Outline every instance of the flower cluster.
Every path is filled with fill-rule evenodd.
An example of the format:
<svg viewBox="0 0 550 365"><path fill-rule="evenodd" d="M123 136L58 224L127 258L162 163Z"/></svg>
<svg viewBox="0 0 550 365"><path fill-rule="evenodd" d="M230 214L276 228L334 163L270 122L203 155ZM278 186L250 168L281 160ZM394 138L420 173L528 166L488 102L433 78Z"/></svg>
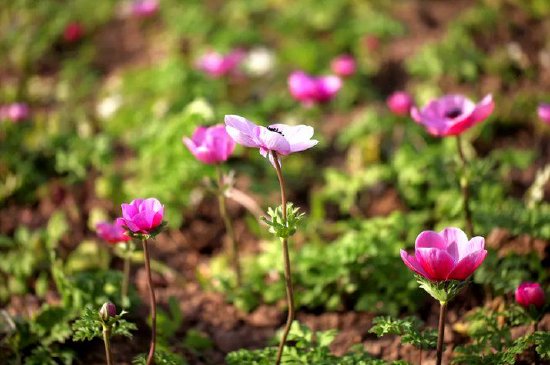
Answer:
<svg viewBox="0 0 550 365"><path fill-rule="evenodd" d="M196 62L196 67L210 76L216 78L230 74L235 73L246 55L244 51L240 49L236 49L225 55L215 51L210 51L202 55Z"/></svg>
<svg viewBox="0 0 550 365"><path fill-rule="evenodd" d="M342 87L342 81L339 77L334 75L318 76L312 76L302 71L296 71L291 73L288 79L288 85L291 95L297 100L308 106L318 103L326 102L332 99Z"/></svg>

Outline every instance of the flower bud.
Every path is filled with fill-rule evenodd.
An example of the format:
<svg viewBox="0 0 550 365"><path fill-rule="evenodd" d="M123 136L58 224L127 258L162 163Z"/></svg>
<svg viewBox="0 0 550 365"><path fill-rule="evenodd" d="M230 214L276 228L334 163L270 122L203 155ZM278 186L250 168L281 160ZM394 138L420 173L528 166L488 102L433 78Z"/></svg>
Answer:
<svg viewBox="0 0 550 365"><path fill-rule="evenodd" d="M116 316L117 312L116 307L114 304L110 302L105 302L107 303L104 303L99 312L100 317L104 322L108 321L109 318L112 317Z"/></svg>
<svg viewBox="0 0 550 365"><path fill-rule="evenodd" d="M397 115L404 116L408 115L411 108L414 104L414 101L412 97L409 93L402 91L396 91L391 95L387 98L386 103L391 112Z"/></svg>
<svg viewBox="0 0 550 365"><path fill-rule="evenodd" d="M524 282L516 289L515 294L515 298L517 303L522 306L526 308L530 307L532 305L539 309L544 306L545 302L545 295L543 290L540 285L541 284L530 282Z"/></svg>

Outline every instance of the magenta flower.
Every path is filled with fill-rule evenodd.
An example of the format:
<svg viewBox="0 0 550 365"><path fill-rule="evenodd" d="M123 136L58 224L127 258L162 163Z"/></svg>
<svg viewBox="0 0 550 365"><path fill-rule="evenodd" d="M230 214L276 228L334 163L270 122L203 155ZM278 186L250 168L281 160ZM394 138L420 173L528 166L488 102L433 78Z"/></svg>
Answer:
<svg viewBox="0 0 550 365"><path fill-rule="evenodd" d="M157 0L136 0L132 2L131 8L132 14L135 16L145 18L153 16L158 10L159 5Z"/></svg>
<svg viewBox="0 0 550 365"><path fill-rule="evenodd" d="M27 104L23 103L11 103L13 104L8 104L0 107L0 120L8 120L15 123L24 120L28 118L30 113Z"/></svg>
<svg viewBox="0 0 550 365"><path fill-rule="evenodd" d="M314 133L314 128L304 125L290 126L282 124L273 124L267 127L259 126L248 120L240 116L234 115L225 115L226 130L234 141L246 147L259 148L260 152L263 157L267 157L269 152L273 151L280 155L287 155L291 153L298 152L308 149L316 145L319 141L311 139Z"/></svg>
<svg viewBox="0 0 550 365"><path fill-rule="evenodd" d="M481 102L475 104L469 99L461 95L456 95L452 94L443 96L430 102L420 110L414 106L411 109L411 115L414 120L423 125L433 136L441 136L458 135L478 123L486 119L492 112L494 108L494 102L490 94L483 98Z"/></svg>
<svg viewBox="0 0 550 365"><path fill-rule="evenodd" d="M404 116L409 115L410 111L414 104L414 100L412 96L408 93L404 91L396 91L387 98L386 103L391 112L395 114L400 116Z"/></svg>
<svg viewBox="0 0 550 365"><path fill-rule="evenodd" d="M66 42L71 43L75 42L81 39L84 35L84 27L78 22L70 22L65 28L63 34L63 38Z"/></svg>
<svg viewBox="0 0 550 365"><path fill-rule="evenodd" d="M342 55L332 60L331 65L331 69L333 73L339 76L344 77L348 77L353 75L356 71L356 63L354 58L350 55Z"/></svg>
<svg viewBox="0 0 550 365"><path fill-rule="evenodd" d="M116 307L113 303L109 302L105 302L100 309L99 314L99 315L104 322L108 322L109 318L114 317L117 315L116 311L117 311Z"/></svg>
<svg viewBox="0 0 550 365"><path fill-rule="evenodd" d="M342 80L337 76L332 75L316 77L311 76L301 71L296 71L291 73L288 79L288 84L291 95L297 100L308 106L317 102L318 103L326 102L332 99L342 87Z"/></svg>
<svg viewBox="0 0 550 365"><path fill-rule="evenodd" d="M486 256L487 252L484 248L484 238L478 236L468 240L466 235L461 229L449 227L439 233L432 231L424 231L418 235L415 244L415 255L411 256L405 250L401 250L401 257L403 261L411 270L427 279L432 281L463 280L467 279L481 264Z"/></svg>
<svg viewBox="0 0 550 365"><path fill-rule="evenodd" d="M183 142L197 159L207 164L216 164L227 160L229 156L233 153L236 143L228 134L223 124L219 124L211 127L198 127L195 131L191 139L184 137Z"/></svg>
<svg viewBox="0 0 550 365"><path fill-rule="evenodd" d="M106 222L103 222L96 224L96 231L98 236L109 243L113 244L121 242L125 242L130 240L130 236L126 235L126 231L121 225L117 223L113 224Z"/></svg>
<svg viewBox="0 0 550 365"><path fill-rule="evenodd" d="M541 120L549 124L550 124L550 104L546 103L541 103L538 107L537 112L538 110L538 115Z"/></svg>
<svg viewBox="0 0 550 365"><path fill-rule="evenodd" d="M213 51L207 52L198 59L197 64L197 68L203 71L213 77L220 77L236 71L243 60L245 56L245 52L239 48L226 55Z"/></svg>
<svg viewBox="0 0 550 365"><path fill-rule="evenodd" d="M122 217L117 219L116 224L126 227L129 230L134 233L149 234L153 232L155 228L161 225L164 213L164 207L156 198L149 198L147 199L135 199L129 204L122 204Z"/></svg>
<svg viewBox="0 0 550 365"><path fill-rule="evenodd" d="M545 303L545 296L544 292L539 283L529 282L524 282L519 285L515 292L515 298L517 303L523 307L527 308L533 305L537 308L543 307Z"/></svg>

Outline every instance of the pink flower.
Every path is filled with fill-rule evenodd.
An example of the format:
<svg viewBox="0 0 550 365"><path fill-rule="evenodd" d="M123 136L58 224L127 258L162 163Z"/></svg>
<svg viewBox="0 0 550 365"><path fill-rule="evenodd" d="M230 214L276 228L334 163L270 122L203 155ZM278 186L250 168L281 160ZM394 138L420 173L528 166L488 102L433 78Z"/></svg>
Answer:
<svg viewBox="0 0 550 365"><path fill-rule="evenodd" d="M122 204L122 217L117 219L117 224L122 226L135 233L149 234L162 223L164 211L164 207L156 198L150 198L146 199L135 199L129 204Z"/></svg>
<svg viewBox="0 0 550 365"><path fill-rule="evenodd" d="M543 307L545 303L545 295L543 290L540 285L540 284L532 282L524 282L519 285L515 292L515 298L517 303L523 307L527 308L533 305L537 308Z"/></svg>
<svg viewBox="0 0 550 365"><path fill-rule="evenodd" d="M184 137L183 142L197 159L207 164L216 164L227 160L229 156L233 153L236 143L228 134L223 124L219 124L211 127L198 127L195 131L191 139Z"/></svg>
<svg viewBox="0 0 550 365"><path fill-rule="evenodd" d="M411 256L405 251L401 249L401 258L409 269L431 281L464 280L468 278L481 264L486 256L487 252L484 248L484 238L480 237L474 237L468 241L466 234L461 229L449 227L439 233L432 231L424 231L418 235L415 244L415 255Z"/></svg>
<svg viewBox="0 0 550 365"><path fill-rule="evenodd" d="M28 106L24 103L14 103L6 105L0 107L0 120L8 120L15 123L27 119L30 115Z"/></svg>
<svg viewBox="0 0 550 365"><path fill-rule="evenodd" d="M111 224L107 222L102 222L97 224L96 225L96 231L98 236L109 243L113 244L121 242L125 242L130 240L130 236L126 235L126 231L120 224L114 223L116 224Z"/></svg>
<svg viewBox="0 0 550 365"><path fill-rule="evenodd" d="M271 154L268 152L273 151L280 155L287 155L291 153L303 151L316 145L319 141L311 139L314 133L314 128L304 125L290 126L282 124L273 124L267 127L259 126L244 118L236 115L225 115L226 130L234 141L246 147L259 148L261 156L265 157L269 154L270 161L273 163Z"/></svg>
<svg viewBox="0 0 550 365"><path fill-rule="evenodd" d="M478 123L486 119L492 112L494 108L494 104L491 94L487 95L479 104L475 104L463 95L446 95L430 102L420 110L414 105L411 110L411 115L414 120L423 125L433 136L441 136L458 135Z"/></svg>
<svg viewBox="0 0 550 365"><path fill-rule="evenodd" d="M146 18L153 16L158 10L159 5L157 0L136 0L132 2L131 8L132 14L138 17Z"/></svg>
<svg viewBox="0 0 550 365"><path fill-rule="evenodd" d="M317 102L326 102L332 99L342 87L342 80L337 76L332 75L316 77L311 76L301 71L295 71L288 77L288 84L291 95L297 100L301 102L305 105L311 105Z"/></svg>
<svg viewBox="0 0 550 365"><path fill-rule="evenodd" d="M203 71L213 77L220 77L236 71L245 56L245 51L238 49L232 51L226 55L213 51L207 52L198 59L197 64L197 68Z"/></svg>
<svg viewBox="0 0 550 365"><path fill-rule="evenodd" d="M81 39L84 35L84 27L78 22L70 22L65 28L63 34L63 38L66 42L71 43L75 42Z"/></svg>
<svg viewBox="0 0 550 365"><path fill-rule="evenodd" d="M350 55L342 55L332 60L331 65L331 69L333 73L339 76L344 77L348 77L353 75L356 71L356 63L354 58Z"/></svg>
<svg viewBox="0 0 550 365"><path fill-rule="evenodd" d="M109 302L105 302L107 303L104 303L99 312L99 315L101 319L105 322L106 322L110 319L108 318L114 317L117 315L116 311L117 311L116 307L113 303Z"/></svg>
<svg viewBox="0 0 550 365"><path fill-rule="evenodd" d="M538 107L537 112L538 110L538 115L540 119L549 124L550 124L550 104L546 103L541 103Z"/></svg>
<svg viewBox="0 0 550 365"><path fill-rule="evenodd" d="M411 107L414 105L414 100L412 96L408 93L404 91L396 91L387 98L386 103L391 112L397 115L404 116L409 115Z"/></svg>

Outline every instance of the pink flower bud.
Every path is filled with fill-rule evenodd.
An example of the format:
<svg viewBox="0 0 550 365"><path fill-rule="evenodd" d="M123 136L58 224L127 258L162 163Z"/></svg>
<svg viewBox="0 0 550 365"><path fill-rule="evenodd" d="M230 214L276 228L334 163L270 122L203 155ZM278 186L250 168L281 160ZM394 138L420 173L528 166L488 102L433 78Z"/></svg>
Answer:
<svg viewBox="0 0 550 365"><path fill-rule="evenodd" d="M226 55L213 51L208 52L203 55L197 60L196 67L212 77L220 77L236 72L241 63L244 59L246 54L242 49L236 49Z"/></svg>
<svg viewBox="0 0 550 365"><path fill-rule="evenodd" d="M109 320L109 318L116 316L117 314L116 306L112 303L111 302L108 302L104 303L99 312L100 318L105 322Z"/></svg>
<svg viewBox="0 0 550 365"><path fill-rule="evenodd" d="M356 71L356 63L354 58L350 55L341 55L333 60L331 63L331 69L333 73L339 76L344 77L348 77L353 75Z"/></svg>
<svg viewBox="0 0 550 365"><path fill-rule="evenodd" d="M515 292L515 298L517 303L523 307L527 308L533 305L537 308L543 307L545 303L545 294L539 283L530 282L524 282L519 285Z"/></svg>
<svg viewBox="0 0 550 365"><path fill-rule="evenodd" d="M81 39L84 35L84 29L82 25L80 23L76 22L70 22L65 28L63 34L63 38L66 42L71 43L73 43Z"/></svg>
<svg viewBox="0 0 550 365"><path fill-rule="evenodd" d="M550 124L550 104L546 103L542 103L538 106L538 110L537 108L539 118L544 122Z"/></svg>
<svg viewBox="0 0 550 365"><path fill-rule="evenodd" d="M101 222L96 225L96 231L98 236L102 239L112 244L129 241L130 237L126 233L125 229L121 225L117 224L111 224L107 222Z"/></svg>
<svg viewBox="0 0 550 365"><path fill-rule="evenodd" d="M131 8L132 14L137 17L145 18L153 16L158 10L159 5L157 0L136 0L132 2Z"/></svg>
<svg viewBox="0 0 550 365"><path fill-rule="evenodd" d="M210 127L198 127L195 131L191 139L186 137L183 138L183 142L197 159L207 164L214 164L226 161L233 152L236 144L234 140L228 135L224 125L220 124Z"/></svg>
<svg viewBox="0 0 550 365"><path fill-rule="evenodd" d="M409 115L410 109L414 104L414 100L410 94L404 91L396 91L387 98L386 103L391 112L397 115L404 116Z"/></svg>
<svg viewBox="0 0 550 365"><path fill-rule="evenodd" d="M28 118L30 113L27 104L23 103L14 103L6 105L0 107L0 120L8 120L14 123L24 120Z"/></svg>

